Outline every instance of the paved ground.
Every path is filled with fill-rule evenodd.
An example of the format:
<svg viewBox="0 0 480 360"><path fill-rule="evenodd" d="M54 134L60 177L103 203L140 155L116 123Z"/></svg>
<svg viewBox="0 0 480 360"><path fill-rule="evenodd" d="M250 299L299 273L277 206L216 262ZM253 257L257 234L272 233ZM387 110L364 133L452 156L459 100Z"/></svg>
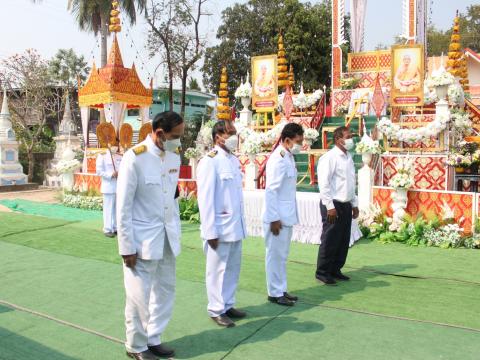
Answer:
<svg viewBox="0 0 480 360"><path fill-rule="evenodd" d="M38 189L40 190L14 192L0 193L0 200L7 200L20 199L25 200L36 201L44 203L49 203L51 204L60 202L58 199L59 193L57 190L47 189ZM0 204L0 212L11 212L10 209Z"/></svg>

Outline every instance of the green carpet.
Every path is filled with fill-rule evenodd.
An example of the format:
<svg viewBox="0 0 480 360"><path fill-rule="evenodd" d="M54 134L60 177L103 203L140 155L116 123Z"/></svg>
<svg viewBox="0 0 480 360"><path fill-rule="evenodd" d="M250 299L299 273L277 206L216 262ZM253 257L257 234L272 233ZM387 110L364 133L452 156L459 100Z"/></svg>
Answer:
<svg viewBox="0 0 480 360"><path fill-rule="evenodd" d="M19 199L9 200L6 199L0 200L0 204L14 211L32 215L43 216L51 218L61 219L71 221L78 221L96 219L101 215L101 211L87 210L67 207L60 205L35 202L27 200Z"/></svg>
<svg viewBox="0 0 480 360"><path fill-rule="evenodd" d="M265 300L264 247L262 239L250 238L244 242L241 282L237 298L239 307L246 309L250 316L232 329L219 329L207 318L204 278L205 262L198 233L198 225L183 224L182 253L178 259L177 274L177 292L174 316L163 338L177 349L177 358L216 359L396 359L477 359L480 348L480 317L477 312L480 295L480 252L473 250L446 250L434 248L412 248L397 244L382 245L375 243L362 242L351 249L345 272L352 276L352 281L333 287L319 286L313 278L317 246L293 244L288 266L289 286L291 291L301 296L301 302L291 309L268 304ZM119 339L124 339L123 316L124 299L121 268L115 240L102 236L100 217L86 221L58 220L63 207L59 206L54 218L8 213L0 214L0 274L0 299ZM88 333L24 312L0 306L0 359L98 359L123 358L121 345Z"/></svg>

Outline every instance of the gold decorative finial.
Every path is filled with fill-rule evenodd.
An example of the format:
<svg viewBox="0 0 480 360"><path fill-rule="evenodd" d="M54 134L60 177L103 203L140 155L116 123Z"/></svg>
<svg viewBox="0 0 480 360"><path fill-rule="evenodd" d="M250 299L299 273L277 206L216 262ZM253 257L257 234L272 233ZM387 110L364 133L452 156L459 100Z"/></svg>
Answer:
<svg viewBox="0 0 480 360"><path fill-rule="evenodd" d="M448 66L448 71L454 76L458 78L465 92L469 90L469 85L467 68L466 59L464 52L462 51L461 40L459 21L458 10L457 15L454 19L454 24L452 30L451 41L449 47L447 66Z"/></svg>
<svg viewBox="0 0 480 360"><path fill-rule="evenodd" d="M117 0L113 0L112 3L112 9L110 13L111 17L110 18L110 24L109 28L110 32L112 32L117 33L121 31L121 24L119 16L120 13L119 8L119 4Z"/></svg>
<svg viewBox="0 0 480 360"><path fill-rule="evenodd" d="M278 61L278 87L281 89L285 88L289 83L289 79L288 68L286 57L286 52L284 46L282 33L280 33L278 41L278 51L277 55Z"/></svg>
<svg viewBox="0 0 480 360"><path fill-rule="evenodd" d="M228 81L227 70L225 66L222 69L220 80L219 94L217 108L217 120L230 120L230 112L228 92Z"/></svg>

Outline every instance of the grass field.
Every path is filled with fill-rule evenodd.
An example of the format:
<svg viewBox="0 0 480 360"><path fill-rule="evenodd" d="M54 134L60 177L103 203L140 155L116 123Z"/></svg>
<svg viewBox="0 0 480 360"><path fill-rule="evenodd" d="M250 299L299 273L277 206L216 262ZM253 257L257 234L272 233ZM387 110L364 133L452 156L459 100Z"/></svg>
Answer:
<svg viewBox="0 0 480 360"><path fill-rule="evenodd" d="M174 315L162 339L177 350L177 359L476 359L480 359L480 251L460 249L415 248L397 244L384 245L362 241L352 248L344 271L353 279L334 288L320 285L313 279L317 246L293 244L288 266L289 290L302 298L294 308L284 308L267 303L265 291L264 248L262 238L249 238L244 243L242 271L236 304L250 315L231 329L220 329L207 317L204 277L205 262L197 225L183 224L182 252L177 262L177 291ZM15 205L16 210L37 214L0 213L0 359L126 359L122 343L124 337L123 314L124 298L121 267L115 240L102 237L100 213L66 210L60 206L20 202Z"/></svg>

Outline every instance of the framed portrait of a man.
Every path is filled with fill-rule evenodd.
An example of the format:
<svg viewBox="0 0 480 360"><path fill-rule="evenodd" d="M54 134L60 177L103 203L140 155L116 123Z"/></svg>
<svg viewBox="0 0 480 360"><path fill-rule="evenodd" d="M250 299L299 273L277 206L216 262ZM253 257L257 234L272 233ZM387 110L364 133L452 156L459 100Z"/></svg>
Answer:
<svg viewBox="0 0 480 360"><path fill-rule="evenodd" d="M269 55L265 56L260 56L252 57L251 61L252 63L252 81L253 85L252 94L252 106L256 111L271 112L277 107L278 99L278 89L277 66L277 55Z"/></svg>
<svg viewBox="0 0 480 360"><path fill-rule="evenodd" d="M392 47L391 64L392 67L391 106L422 106L424 98L424 50L423 45L397 45Z"/></svg>

